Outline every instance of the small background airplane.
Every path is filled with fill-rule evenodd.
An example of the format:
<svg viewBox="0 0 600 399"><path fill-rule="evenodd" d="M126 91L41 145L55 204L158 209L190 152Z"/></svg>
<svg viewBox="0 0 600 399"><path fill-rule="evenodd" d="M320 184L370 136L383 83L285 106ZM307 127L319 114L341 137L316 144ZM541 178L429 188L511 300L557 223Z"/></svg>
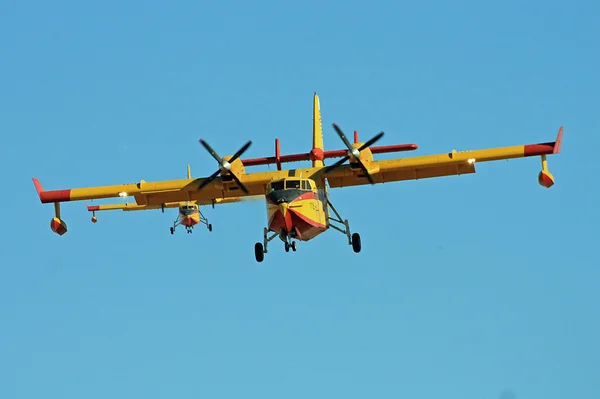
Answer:
<svg viewBox="0 0 600 399"><path fill-rule="evenodd" d="M354 143L350 142L341 129L334 123L333 128L344 144L345 149L329 151L324 150L319 98L315 92L313 99L313 118L312 149L306 153L281 155L279 139L275 139L275 156L241 160L242 156L253 142L248 141L232 156L221 157L204 139L199 142L217 162L218 167L209 177L193 179L188 173L188 179L150 182L143 181L133 184L45 191L37 179L33 180L42 203L54 203L56 215L51 222L51 229L62 236L66 231L66 225L60 217L60 202L134 196L136 203L118 208L87 208L91 211L114 209L132 210L165 208L172 204L185 211L181 204L191 203L196 205L237 202L243 199L265 198L267 210L267 223L263 230L263 240L255 243L254 250L256 261L262 262L272 239L279 237L284 244L285 251L296 251L296 241L309 241L331 228L344 234L355 252L360 252L362 244L360 234L351 231L348 220L343 218L330 201L329 188L334 188L475 173L475 163L533 156L541 156L541 170L538 175L538 183L549 189L554 183L554 177L549 173L546 155L559 153L562 141L563 127L559 129L556 140L551 142L458 152L454 150L448 153L375 161L373 154L416 150L417 144L403 144L377 147L373 145L385 135L382 131L364 143L359 140L358 133L354 130ZM246 167L269 164L277 165L276 171L246 173ZM282 163L310 161L312 165L302 168L283 170ZM326 167L324 161L331 158L342 158Z"/></svg>
<svg viewBox="0 0 600 399"><path fill-rule="evenodd" d="M178 208L178 215L170 229L170 233L173 234L178 226L183 226L187 233L192 233L194 228L197 224L202 223L206 225L208 230L212 232L212 225L200 210L200 205L213 205L227 203L231 203L249 200L257 199L257 197L253 197L247 198L242 197L238 198L219 198L209 201L205 201L200 204L199 201L191 200L186 201L170 202L158 205L139 205L135 203L114 204L92 205L86 204L87 210L92 212L91 223L97 223L96 211L107 211L114 210L131 211L154 210L160 209L164 214L164 210L168 208ZM53 220L54 225L62 229L60 220ZM187 178L192 179L190 166L188 164ZM67 230L65 224L64 231L61 235Z"/></svg>

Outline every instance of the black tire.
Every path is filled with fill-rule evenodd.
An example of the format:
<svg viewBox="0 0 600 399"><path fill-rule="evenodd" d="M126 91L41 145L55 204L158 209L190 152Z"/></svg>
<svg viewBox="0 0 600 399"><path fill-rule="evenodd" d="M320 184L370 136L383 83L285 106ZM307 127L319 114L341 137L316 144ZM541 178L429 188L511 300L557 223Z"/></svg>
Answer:
<svg viewBox="0 0 600 399"><path fill-rule="evenodd" d="M353 233L352 236L351 241L352 239L352 246L355 253L359 253L361 250L361 239L359 234L357 233Z"/></svg>
<svg viewBox="0 0 600 399"><path fill-rule="evenodd" d="M288 242L285 242L285 252L289 252L290 246Z"/></svg>
<svg viewBox="0 0 600 399"><path fill-rule="evenodd" d="M212 224L209 224L208 227L209 232L212 232Z"/></svg>
<svg viewBox="0 0 600 399"><path fill-rule="evenodd" d="M296 242L294 242L296 241L292 242L291 247L291 248L295 253L296 249Z"/></svg>
<svg viewBox="0 0 600 399"><path fill-rule="evenodd" d="M263 247L262 243L258 242L255 245L254 249L255 251L255 257L257 262L262 262L264 259L264 254Z"/></svg>
<svg viewBox="0 0 600 399"><path fill-rule="evenodd" d="M174 232L174 228L172 227L170 227L170 232L173 236Z"/></svg>

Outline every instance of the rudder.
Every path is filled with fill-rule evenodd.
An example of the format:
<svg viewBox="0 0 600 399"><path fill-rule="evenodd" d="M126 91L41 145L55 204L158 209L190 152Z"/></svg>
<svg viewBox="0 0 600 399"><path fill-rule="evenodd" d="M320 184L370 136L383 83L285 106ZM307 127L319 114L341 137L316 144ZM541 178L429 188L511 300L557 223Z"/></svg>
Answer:
<svg viewBox="0 0 600 399"><path fill-rule="evenodd" d="M322 123L320 110L320 106L319 97L315 91L313 101L313 138L312 149L310 155L312 162L312 167L324 167L323 158L324 149L323 140Z"/></svg>

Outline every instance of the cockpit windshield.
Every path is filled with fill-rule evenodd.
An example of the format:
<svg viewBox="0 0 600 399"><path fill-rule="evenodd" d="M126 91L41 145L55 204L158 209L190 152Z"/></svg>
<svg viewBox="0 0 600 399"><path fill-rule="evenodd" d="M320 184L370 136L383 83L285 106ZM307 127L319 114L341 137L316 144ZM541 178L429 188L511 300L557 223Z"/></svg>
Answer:
<svg viewBox="0 0 600 399"><path fill-rule="evenodd" d="M286 180L286 189L301 189L301 181L299 180Z"/></svg>
<svg viewBox="0 0 600 399"><path fill-rule="evenodd" d="M275 181L277 182L272 182L271 186L271 190L273 191L282 190L284 187L284 181Z"/></svg>
<svg viewBox="0 0 600 399"><path fill-rule="evenodd" d="M188 215L193 214L196 208L194 205L185 205L180 207L180 212L184 214L184 215Z"/></svg>
<svg viewBox="0 0 600 399"><path fill-rule="evenodd" d="M270 187L270 191L289 190L293 190L312 191L312 185L308 179L286 179L284 180L276 181L272 182Z"/></svg>

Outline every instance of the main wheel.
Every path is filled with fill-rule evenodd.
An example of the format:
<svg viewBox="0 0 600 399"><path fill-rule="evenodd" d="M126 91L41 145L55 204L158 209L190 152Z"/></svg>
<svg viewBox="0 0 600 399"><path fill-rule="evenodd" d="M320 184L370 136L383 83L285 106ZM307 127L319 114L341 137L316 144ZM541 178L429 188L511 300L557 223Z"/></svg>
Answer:
<svg viewBox="0 0 600 399"><path fill-rule="evenodd" d="M289 252L290 246L291 245L287 242L285 242L285 252Z"/></svg>
<svg viewBox="0 0 600 399"><path fill-rule="evenodd" d="M261 262L265 259L264 258L263 244L259 242L258 241L255 245L254 249L255 251L255 257L257 262Z"/></svg>
<svg viewBox="0 0 600 399"><path fill-rule="evenodd" d="M357 253L361 251L361 239L359 234L357 233L353 233L352 236L351 240L352 242L352 246L355 253Z"/></svg>
<svg viewBox="0 0 600 399"><path fill-rule="evenodd" d="M209 232L212 232L212 224L208 224L208 228Z"/></svg>
<svg viewBox="0 0 600 399"><path fill-rule="evenodd" d="M174 228L172 227L170 227L170 233L173 234L174 234Z"/></svg>
<svg viewBox="0 0 600 399"><path fill-rule="evenodd" d="M296 249L296 243L295 241L291 243L291 248L295 253Z"/></svg>

